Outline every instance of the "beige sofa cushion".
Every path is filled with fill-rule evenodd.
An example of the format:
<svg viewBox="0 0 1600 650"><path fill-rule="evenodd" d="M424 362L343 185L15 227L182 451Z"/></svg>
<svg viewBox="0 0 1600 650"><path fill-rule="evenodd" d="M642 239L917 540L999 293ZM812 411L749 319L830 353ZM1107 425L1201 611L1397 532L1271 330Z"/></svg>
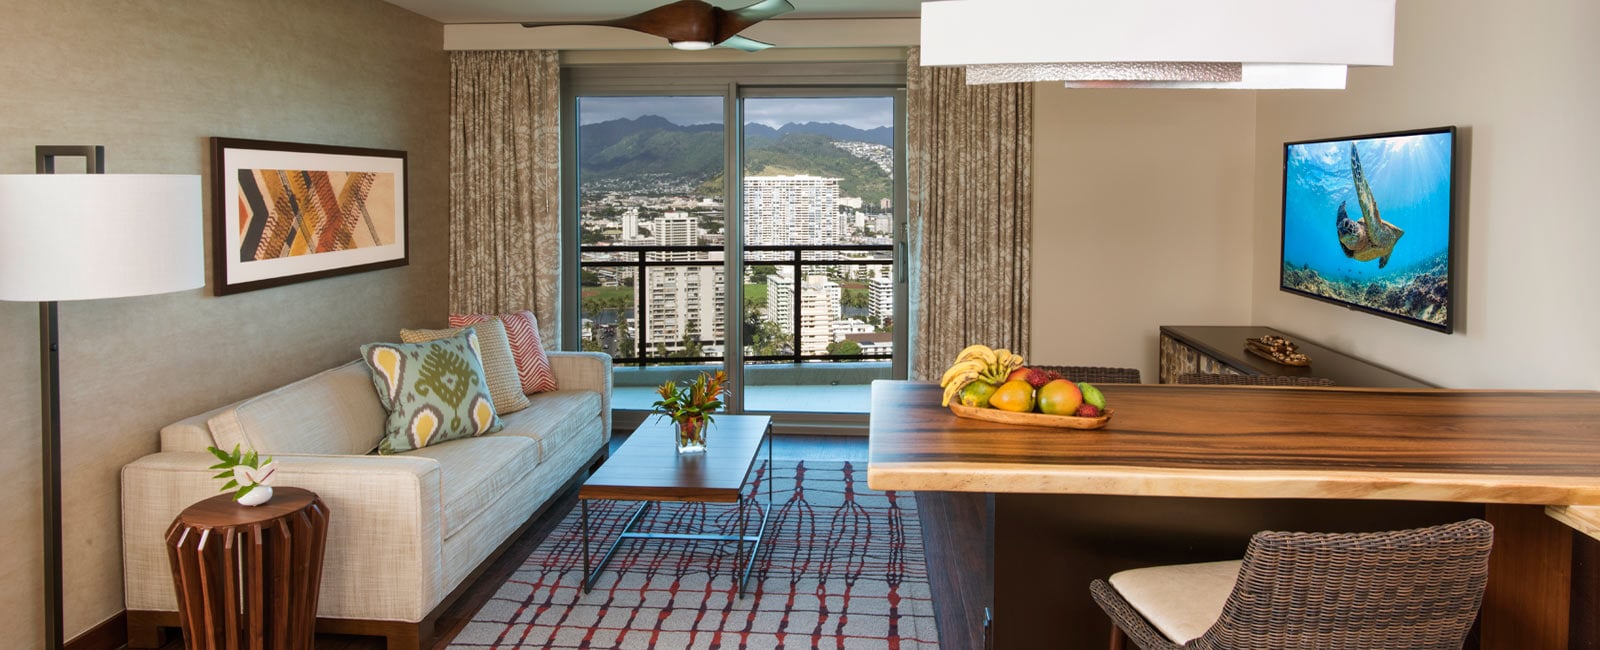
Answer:
<svg viewBox="0 0 1600 650"><path fill-rule="evenodd" d="M230 450L237 444L264 454L290 454L360 455L373 451L383 435L386 413L380 404L366 363L356 360L243 401L209 419L208 425L219 448Z"/></svg>
<svg viewBox="0 0 1600 650"><path fill-rule="evenodd" d="M437 461L441 474L442 531L445 538L450 538L498 500L507 495L511 488L529 474L538 471L539 458L537 441L519 437L501 438L490 436L450 441L395 455L400 457L427 458Z"/></svg>
<svg viewBox="0 0 1600 650"><path fill-rule="evenodd" d="M558 445L568 444L578 436L599 436L600 407L601 401L598 392L584 390L558 390L529 396L530 408L502 417L503 430L488 437L513 436L531 438L538 442L540 463L554 454Z"/></svg>
<svg viewBox="0 0 1600 650"><path fill-rule="evenodd" d="M192 416L166 426L160 430L160 450L166 452L206 452L210 447L215 446L215 440L207 422L213 417L238 405L237 401L236 403Z"/></svg>

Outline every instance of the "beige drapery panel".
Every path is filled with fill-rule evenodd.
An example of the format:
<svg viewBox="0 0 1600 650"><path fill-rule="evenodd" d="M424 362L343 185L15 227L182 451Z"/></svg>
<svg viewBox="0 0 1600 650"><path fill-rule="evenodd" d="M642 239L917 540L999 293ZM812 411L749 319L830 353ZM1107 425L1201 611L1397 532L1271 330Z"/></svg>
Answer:
<svg viewBox="0 0 1600 650"><path fill-rule="evenodd" d="M962 68L921 67L919 48L909 49L907 71L907 185L909 233L917 271L911 291L917 321L912 340L912 378L936 379L964 346L977 342L1026 354L1029 349L1031 250L1031 162L1032 94L1029 84L966 85Z"/></svg>
<svg viewBox="0 0 1600 650"><path fill-rule="evenodd" d="M560 93L558 55L553 51L457 51L451 53L450 183L450 308L453 313L504 313L525 309L536 315L545 347L559 347L560 339Z"/></svg>

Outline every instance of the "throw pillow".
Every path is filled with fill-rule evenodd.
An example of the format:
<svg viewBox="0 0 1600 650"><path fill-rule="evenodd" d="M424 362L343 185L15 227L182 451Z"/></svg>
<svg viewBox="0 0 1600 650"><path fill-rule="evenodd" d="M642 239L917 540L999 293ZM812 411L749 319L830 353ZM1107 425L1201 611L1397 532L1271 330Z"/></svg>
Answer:
<svg viewBox="0 0 1600 650"><path fill-rule="evenodd" d="M465 330L451 337L422 343L372 343L361 347L362 356L371 370L373 382L383 406L388 411L384 438L379 442L378 452L385 455L416 449L446 441L499 431L502 425L495 411L480 358L478 338L475 331Z"/></svg>
<svg viewBox="0 0 1600 650"><path fill-rule="evenodd" d="M481 354L481 359L496 412L503 415L519 411L529 406L530 402L522 390L519 376L503 323L494 319L469 326L477 333ZM415 343L437 340L458 334L461 329L440 329L436 330L404 329L400 332L402 342Z"/></svg>
<svg viewBox="0 0 1600 650"><path fill-rule="evenodd" d="M557 383L542 345L535 316L528 310L498 316L488 315L470 315L452 314L449 318L449 327L463 327L487 320L499 320L504 323L524 393L531 394L557 390Z"/></svg>

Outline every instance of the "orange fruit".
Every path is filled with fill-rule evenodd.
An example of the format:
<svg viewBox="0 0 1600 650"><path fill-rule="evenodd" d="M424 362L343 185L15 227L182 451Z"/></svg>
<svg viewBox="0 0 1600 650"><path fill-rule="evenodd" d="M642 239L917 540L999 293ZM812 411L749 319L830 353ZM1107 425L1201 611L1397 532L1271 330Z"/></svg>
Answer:
<svg viewBox="0 0 1600 650"><path fill-rule="evenodd" d="M994 393L989 400L990 406L1003 410L1017 412L1028 412L1033 410L1034 404L1034 389L1027 381L1018 379L1005 382Z"/></svg>

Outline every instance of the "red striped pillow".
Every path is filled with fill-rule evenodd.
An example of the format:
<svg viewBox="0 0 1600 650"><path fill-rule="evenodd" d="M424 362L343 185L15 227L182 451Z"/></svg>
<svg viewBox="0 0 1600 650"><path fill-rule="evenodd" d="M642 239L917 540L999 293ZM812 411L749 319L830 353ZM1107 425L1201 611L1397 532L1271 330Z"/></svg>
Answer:
<svg viewBox="0 0 1600 650"><path fill-rule="evenodd" d="M453 328L465 327L487 320L499 320L504 324L523 391L526 395L557 390L558 386L541 341L535 316L528 310L498 316L453 314L449 316L449 326Z"/></svg>

